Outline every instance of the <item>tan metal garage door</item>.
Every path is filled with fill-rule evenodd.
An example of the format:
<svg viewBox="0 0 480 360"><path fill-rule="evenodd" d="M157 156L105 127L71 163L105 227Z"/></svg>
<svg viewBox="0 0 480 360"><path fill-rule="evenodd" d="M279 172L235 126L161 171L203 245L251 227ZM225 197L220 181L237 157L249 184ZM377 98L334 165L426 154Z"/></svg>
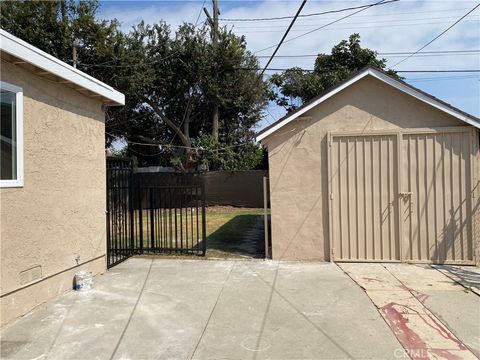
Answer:
<svg viewBox="0 0 480 360"><path fill-rule="evenodd" d="M472 236L472 174L471 170L472 138L472 132L469 128L460 131L456 129L446 130L436 133L422 133L402 134L402 188L404 192L402 200L404 210L403 215L403 253L406 261L423 261L439 263L467 263L473 261Z"/></svg>
<svg viewBox="0 0 480 360"><path fill-rule="evenodd" d="M330 241L333 259L339 261L400 261L473 264L472 213L472 129L467 127L459 127L436 130L410 130L390 133L354 134L329 134Z"/></svg>
<svg viewBox="0 0 480 360"><path fill-rule="evenodd" d="M391 261L400 260L398 212L398 157L397 134L389 135L333 136L330 141L331 196L332 212L331 222L333 254L335 260L361 260L370 261L387 260Z"/></svg>

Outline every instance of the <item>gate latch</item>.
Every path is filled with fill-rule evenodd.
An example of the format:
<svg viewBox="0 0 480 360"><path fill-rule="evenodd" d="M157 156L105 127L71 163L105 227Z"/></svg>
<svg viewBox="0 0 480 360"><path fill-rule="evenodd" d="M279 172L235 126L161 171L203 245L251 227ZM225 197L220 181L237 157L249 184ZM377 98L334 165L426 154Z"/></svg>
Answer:
<svg viewBox="0 0 480 360"><path fill-rule="evenodd" d="M413 195L413 192L400 192L400 195L403 196L409 196Z"/></svg>

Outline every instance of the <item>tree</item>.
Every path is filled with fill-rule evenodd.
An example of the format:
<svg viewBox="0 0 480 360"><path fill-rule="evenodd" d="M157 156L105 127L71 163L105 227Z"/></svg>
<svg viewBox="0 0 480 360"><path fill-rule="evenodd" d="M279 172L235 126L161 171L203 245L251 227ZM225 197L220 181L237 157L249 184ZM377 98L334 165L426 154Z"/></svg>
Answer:
<svg viewBox="0 0 480 360"><path fill-rule="evenodd" d="M194 145L199 149L199 161L203 168L209 170L215 169L226 170L250 170L260 168L263 164L264 158L266 155L263 148L258 144L248 142L230 146L222 145L213 135L209 134L200 136L193 141Z"/></svg>
<svg viewBox="0 0 480 360"><path fill-rule="evenodd" d="M367 65L372 65L381 69L386 69L386 60L377 58L377 52L360 46L360 34L351 34L348 40L344 40L332 48L331 55L319 54L316 59L313 72L305 71L299 68L292 68L285 71L280 74L273 75L270 80L276 91L272 99L279 105L290 111L294 109L299 105L315 97L324 91L334 86L345 79L353 73L360 70ZM398 77L397 73L392 70L388 70L389 74Z"/></svg>
<svg viewBox="0 0 480 360"><path fill-rule="evenodd" d="M150 155L155 152L162 157L156 157L157 163L169 157L173 164L183 171L192 171L206 153L196 147L194 140L212 133L212 113L214 104L218 104L220 117L219 145L233 147L252 142L254 136L253 127L261 118L263 109L267 100L267 84L260 79L256 70L250 70L258 68L258 61L246 48L246 40L224 29L219 32L218 40L214 47L210 41L207 31L203 28L199 29L190 24L183 24L173 35L168 24L160 23L151 26L141 23L127 36L125 56L118 60L118 72L125 83L121 88L126 90L126 96L129 100L123 112L112 115L109 127L114 135L123 137L131 143L146 143L163 145L159 147L132 146L132 150L138 154ZM150 164L152 157L143 157L143 164ZM212 162L213 169L217 169L223 162Z"/></svg>
<svg viewBox="0 0 480 360"><path fill-rule="evenodd" d="M117 21L98 20L95 16L99 5L98 1L92 0L84 1L63 0L59 1L2 1L0 5L1 15L0 26L5 30L65 62L71 64L73 63L73 48L76 44L79 69L97 77L102 80L110 79L111 72L103 70L99 71L89 65L102 63L111 59L123 35L119 30Z"/></svg>
<svg viewBox="0 0 480 360"><path fill-rule="evenodd" d="M218 30L218 39L213 45L205 28L198 28L190 24L184 24L174 32L163 22L149 26L141 23L128 34L121 33L117 20L97 20L98 1L61 0L57 1L1 1L1 27L37 47L72 65L73 48L76 43L78 57L77 68L109 84L125 94L127 104L123 107L108 108L106 120L106 147L120 137L128 142L128 154L137 156L141 165L175 165L183 171L191 171L208 153L197 149L194 140L212 133L213 104L218 105L220 117L218 144L214 148L242 148L242 153L250 159L257 159L257 149L253 145L254 127L261 118L263 109L268 99L266 83L257 75L258 61L247 49L245 39L223 29ZM235 156L237 166L230 161L210 161L212 171L223 166L243 168L245 163Z"/></svg>

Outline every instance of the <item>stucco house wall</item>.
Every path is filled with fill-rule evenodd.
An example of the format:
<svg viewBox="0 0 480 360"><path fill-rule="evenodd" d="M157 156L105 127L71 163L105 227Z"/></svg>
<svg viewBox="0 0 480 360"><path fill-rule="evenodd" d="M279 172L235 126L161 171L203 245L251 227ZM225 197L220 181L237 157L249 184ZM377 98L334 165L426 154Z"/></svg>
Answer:
<svg viewBox="0 0 480 360"><path fill-rule="evenodd" d="M105 226L105 190L104 112L100 101L86 96L72 88L46 79L2 59L1 66L1 80L24 88L24 186L16 188L0 188L0 218L1 324L6 323L28 312L38 305L72 288L73 273L85 269L96 274L105 270L106 233ZM28 284L22 284L21 273L30 270L37 276L40 269L40 278Z"/></svg>
<svg viewBox="0 0 480 360"><path fill-rule="evenodd" d="M372 77L367 76L354 83L266 137L261 142L268 147L269 159L269 173L271 198L272 252L273 259L282 260L315 260L330 261L329 234L329 214L327 142L327 135L329 131L367 132L373 130L395 130L401 128L421 128L465 126L465 123ZM480 158L477 150L474 185L477 193L475 209L480 207L478 183L480 176ZM478 252L480 240L478 226L474 229L475 243ZM480 211L476 210L474 223L480 224L479 215Z"/></svg>

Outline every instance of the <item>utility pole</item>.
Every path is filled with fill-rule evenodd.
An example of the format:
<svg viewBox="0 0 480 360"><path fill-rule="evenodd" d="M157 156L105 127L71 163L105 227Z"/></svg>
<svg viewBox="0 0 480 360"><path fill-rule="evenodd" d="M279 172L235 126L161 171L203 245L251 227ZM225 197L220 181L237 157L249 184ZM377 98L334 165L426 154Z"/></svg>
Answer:
<svg viewBox="0 0 480 360"><path fill-rule="evenodd" d="M72 59L73 67L76 68L77 66L78 56L77 52L77 48L81 46L81 44L79 40L78 39L74 39L73 43L72 52Z"/></svg>
<svg viewBox="0 0 480 360"><path fill-rule="evenodd" d="M75 45L73 45L72 52L72 57L73 67L76 68L77 66L77 49Z"/></svg>
<svg viewBox="0 0 480 360"><path fill-rule="evenodd" d="M209 23L211 27L211 34L214 51L214 54L216 54L217 49L216 45L218 41L218 17L220 14L218 7L218 0L212 0L213 6L213 19L210 15L208 11L205 7L203 9L207 17ZM212 135L214 139L218 140L219 132L219 107L216 101L213 106L212 125ZM215 62L214 66L215 72L215 76L217 73L217 65Z"/></svg>

